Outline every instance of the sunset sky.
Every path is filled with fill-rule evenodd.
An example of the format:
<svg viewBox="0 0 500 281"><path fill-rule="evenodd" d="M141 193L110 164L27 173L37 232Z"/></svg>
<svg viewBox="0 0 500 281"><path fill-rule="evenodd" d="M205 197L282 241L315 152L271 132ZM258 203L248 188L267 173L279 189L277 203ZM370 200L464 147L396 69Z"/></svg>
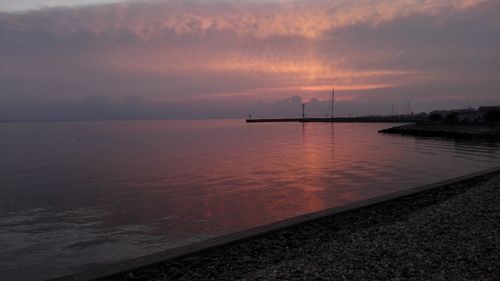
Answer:
<svg viewBox="0 0 500 281"><path fill-rule="evenodd" d="M64 119L207 118L238 118L252 114L258 117L300 115L300 102L309 102L309 114L319 116L327 114L331 88L336 88L336 115L341 116L389 113L393 105L398 112L404 112L409 101L414 112L485 105L500 104L500 1L476 0L416 0L384 1L318 0L300 1L266 0L255 1L203 0L179 1L21 0L0 2L0 120Z"/></svg>

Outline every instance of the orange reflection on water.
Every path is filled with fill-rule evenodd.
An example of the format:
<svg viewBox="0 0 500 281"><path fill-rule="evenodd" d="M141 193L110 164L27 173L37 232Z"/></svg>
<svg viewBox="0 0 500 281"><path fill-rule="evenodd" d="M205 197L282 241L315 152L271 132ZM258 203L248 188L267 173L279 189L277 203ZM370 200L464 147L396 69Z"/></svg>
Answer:
<svg viewBox="0 0 500 281"><path fill-rule="evenodd" d="M26 246L30 253L3 260L1 264L22 264L42 257L65 264L70 254L90 262L107 262L100 257L117 260L145 254L216 236L363 199L468 173L490 167L500 160L499 147L497 143L446 141L382 135L376 131L392 124L318 123L303 123L246 124L240 120L204 120L200 121L150 121L72 122L4 124L1 141L16 149L4 150L5 165L1 168L4 193L10 195L3 203L8 212L3 215L13 223L7 226L12 237L30 234L32 238ZM25 177L26 171L30 172L40 188L33 188L32 178ZM56 237L47 245L47 237Z"/></svg>
<svg viewBox="0 0 500 281"><path fill-rule="evenodd" d="M256 135L249 138L224 138L224 144L212 143L201 140L185 143L185 148L178 152L159 147L149 146L142 157L155 160L151 170L135 169L128 172L139 178L152 178L159 177L164 178L166 184L137 190L141 195L142 210L139 212L143 220L158 217L159 213L175 214L177 223L181 224L184 231L199 231L212 223L230 229L245 228L282 219L300 214L321 210L333 205L354 201L362 197L355 190L336 193L335 175L324 178L328 168L341 165L347 169L351 166L355 167L363 157L372 153L369 149L363 150L355 143L342 143L342 152L336 151L335 136L335 125L320 126L313 124L293 124L287 134L280 137L273 132L272 127L262 135ZM204 144L204 150L196 149L198 156L190 155L189 148ZM191 180L185 178L183 172L189 172ZM220 137L208 133L205 138ZM123 163L116 163L118 169L123 168ZM221 133L215 125L214 132ZM182 182L176 182L177 177L182 178ZM199 127L200 122L192 121ZM178 153L186 154L179 157ZM210 124L203 129L210 128ZM166 137L161 134L160 139Z"/></svg>
<svg viewBox="0 0 500 281"><path fill-rule="evenodd" d="M216 233L251 227L302 214L349 203L383 193L393 182L393 178L402 178L397 169L405 167L405 162L394 163L391 159L414 159L422 156L421 152L406 148L414 143L410 140L377 134L377 124L321 124L317 123L265 124L242 124L240 120L209 121L187 121L113 122L110 129L107 123L92 124L94 133L99 132L99 139L120 136L107 147L102 143L98 154L92 155L96 177L107 183L102 189L109 189L109 201L119 213L111 213L104 218L103 224L108 226L158 221L160 232L205 233Z"/></svg>

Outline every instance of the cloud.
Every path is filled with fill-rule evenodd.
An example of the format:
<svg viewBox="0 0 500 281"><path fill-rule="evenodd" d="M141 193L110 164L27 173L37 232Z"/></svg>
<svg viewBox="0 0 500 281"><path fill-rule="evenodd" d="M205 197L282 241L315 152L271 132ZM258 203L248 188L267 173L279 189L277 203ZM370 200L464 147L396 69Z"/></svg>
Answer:
<svg viewBox="0 0 500 281"><path fill-rule="evenodd" d="M126 29L144 41L155 41L165 32L201 36L216 32L228 32L241 37L252 36L258 38L265 38L279 36L314 38L321 36L323 32L339 29L359 24L365 24L373 26L414 15L427 15L439 17L470 9L489 1L481 0L441 1L404 0L396 1L372 1L368 0L352 1L345 0L333 1L321 0L301 1L178 1L166 0L168 1L152 1L145 3L123 3L99 6L92 6L74 9L69 8L47 9L33 12L12 20L18 28L25 29L32 28L33 23L44 23L40 28L61 35L65 35L85 29L99 35L105 34L111 29L117 30Z"/></svg>
<svg viewBox="0 0 500 281"><path fill-rule="evenodd" d="M496 51L500 45L500 5L494 1L423 1L411 0L389 1L239 1L196 1L160 1L134 2L67 8L53 8L14 14L0 13L0 102L17 106L22 112L37 111L32 105L49 108L71 104L76 108L85 107L82 103L88 96L106 98L108 105L98 110L114 112L108 116L125 116L133 109L122 106L125 97L139 97L143 102L132 116L152 116L162 111L152 105L161 103L173 114L159 115L171 117L189 116L189 105L212 109L203 111L208 116L239 116L238 112L249 111L247 104L262 101L266 103L279 102L290 96L300 95L305 99L327 99L330 87L335 86L342 94L345 101L357 100L360 110L352 106L347 114L366 111L367 104L386 104L392 101L412 100L424 110L431 109L429 96L439 96L446 107L457 106L457 95L498 102L500 59ZM82 116L107 116L96 112L74 109ZM2 118L9 119L14 115L4 113ZM226 101L226 107L219 107L222 101Z"/></svg>

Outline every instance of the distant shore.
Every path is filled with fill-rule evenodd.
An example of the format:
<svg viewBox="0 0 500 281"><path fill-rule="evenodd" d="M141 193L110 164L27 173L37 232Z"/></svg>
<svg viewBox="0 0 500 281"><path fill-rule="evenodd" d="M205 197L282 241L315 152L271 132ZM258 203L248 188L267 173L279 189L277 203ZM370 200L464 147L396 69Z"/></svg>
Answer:
<svg viewBox="0 0 500 281"><path fill-rule="evenodd" d="M449 124L426 122L419 122L415 123L393 127L378 131L382 133L398 134L418 136L443 137L475 137L496 138L500 138L500 125L468 124L467 125L455 124Z"/></svg>
<svg viewBox="0 0 500 281"><path fill-rule="evenodd" d="M500 172L498 168L490 172L431 188L425 191L364 207L287 227L248 239L169 259L129 271L122 269L123 273L99 279L116 281L133 280L375 280L500 280L500 251L498 242L500 238ZM88 274L70 276L57 280L91 280Z"/></svg>

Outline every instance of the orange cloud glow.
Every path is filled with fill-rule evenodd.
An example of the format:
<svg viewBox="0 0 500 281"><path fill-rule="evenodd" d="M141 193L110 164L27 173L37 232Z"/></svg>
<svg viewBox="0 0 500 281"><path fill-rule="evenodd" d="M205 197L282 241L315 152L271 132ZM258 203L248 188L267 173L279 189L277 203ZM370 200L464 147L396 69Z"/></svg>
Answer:
<svg viewBox="0 0 500 281"><path fill-rule="evenodd" d="M166 110L157 108L158 103L177 103L172 111L174 116L180 103L213 102L214 113L223 101L240 102L238 112L249 111L250 102L274 100L287 101L288 97L324 100L333 86L340 91L338 101L360 101L360 111L365 113L367 107L385 106L394 99L420 99L427 102L429 96L439 95L455 103L455 96L465 96L478 89L483 97L495 96L498 86L498 12L500 5L493 0L404 0L360 1L342 0L281 1L277 0L247 1L203 0L183 1L175 0L159 1L154 0L65 8L44 9L14 14L0 13L0 80L0 90L10 96L8 100L21 104L25 100L84 100L82 113L92 106L106 107L118 100L134 116L149 112L150 116L162 116ZM89 95L103 98L85 100Z"/></svg>
<svg viewBox="0 0 500 281"><path fill-rule="evenodd" d="M418 0L378 1L365 0L359 1L328 1L324 0L302 1L261 1L257 2L195 1L186 3L179 1L152 1L149 6L138 3L109 4L109 8L98 11L83 8L71 11L71 16L74 22L70 24L52 18L50 27L56 34L77 32L83 26L97 34L105 34L110 27L115 29L126 28L145 41L155 41L165 29L180 34L204 35L208 32L231 32L241 37L252 36L259 38L265 38L275 36L296 36L313 39L321 36L324 32L358 24L368 24L375 25L416 14L425 15L438 15L444 11L460 11L472 8L489 0L422 1ZM27 23L20 21L17 25L22 26Z"/></svg>

